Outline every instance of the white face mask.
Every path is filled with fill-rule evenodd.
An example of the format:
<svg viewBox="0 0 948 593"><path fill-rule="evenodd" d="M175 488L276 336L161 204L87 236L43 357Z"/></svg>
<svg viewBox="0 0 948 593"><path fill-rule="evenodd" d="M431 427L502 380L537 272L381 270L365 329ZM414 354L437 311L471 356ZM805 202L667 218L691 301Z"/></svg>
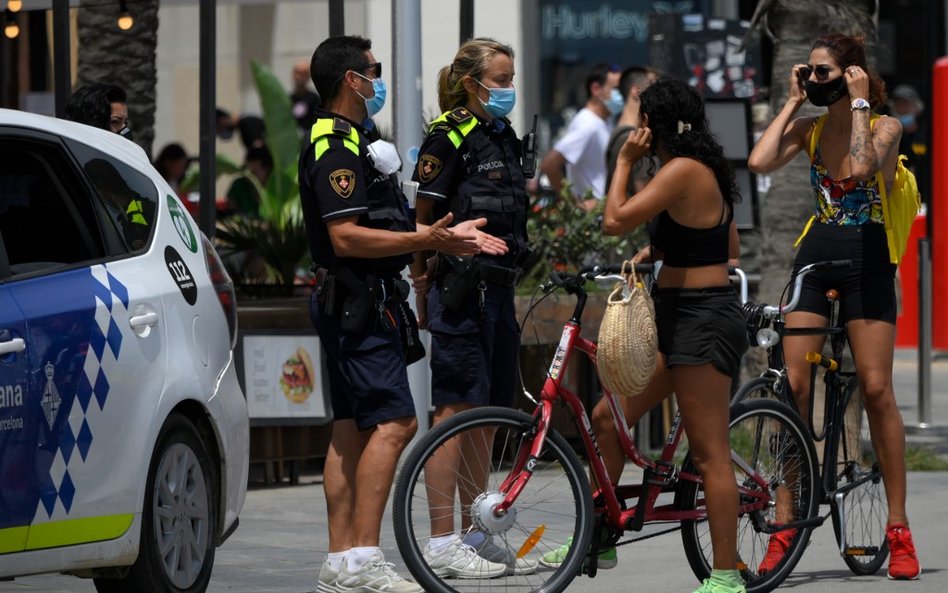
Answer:
<svg viewBox="0 0 948 593"><path fill-rule="evenodd" d="M394 144L383 140L377 140L368 145L367 150L369 156L375 169L384 174L389 175L401 169L402 163L396 148Z"/></svg>

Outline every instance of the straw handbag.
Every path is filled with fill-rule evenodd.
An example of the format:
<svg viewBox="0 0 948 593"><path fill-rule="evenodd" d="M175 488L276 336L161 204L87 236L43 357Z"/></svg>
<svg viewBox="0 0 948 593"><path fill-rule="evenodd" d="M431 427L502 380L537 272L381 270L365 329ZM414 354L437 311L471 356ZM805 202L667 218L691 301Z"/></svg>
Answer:
<svg viewBox="0 0 948 593"><path fill-rule="evenodd" d="M611 392L628 397L636 396L643 391L653 374L657 349L657 335L653 302L641 279L636 275L634 265L630 260L622 264L622 273L627 282L617 282L614 289L608 298L599 333L597 356L597 365L601 384Z"/></svg>

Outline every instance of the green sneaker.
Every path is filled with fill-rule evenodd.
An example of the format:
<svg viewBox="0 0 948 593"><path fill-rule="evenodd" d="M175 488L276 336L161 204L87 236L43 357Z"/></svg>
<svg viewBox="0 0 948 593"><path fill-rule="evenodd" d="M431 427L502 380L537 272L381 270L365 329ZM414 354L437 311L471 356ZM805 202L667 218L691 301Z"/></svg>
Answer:
<svg viewBox="0 0 948 593"><path fill-rule="evenodd" d="M550 568L558 568L564 561L571 547L573 538L569 537L566 543L556 549L552 550L541 556L539 563L543 566ZM599 552L598 556L597 567L600 569L611 569L618 565L616 547L610 547Z"/></svg>
<svg viewBox="0 0 948 593"><path fill-rule="evenodd" d="M738 571L719 571L715 570L710 577L704 580L701 586L693 593L746 593L746 589L739 575Z"/></svg>

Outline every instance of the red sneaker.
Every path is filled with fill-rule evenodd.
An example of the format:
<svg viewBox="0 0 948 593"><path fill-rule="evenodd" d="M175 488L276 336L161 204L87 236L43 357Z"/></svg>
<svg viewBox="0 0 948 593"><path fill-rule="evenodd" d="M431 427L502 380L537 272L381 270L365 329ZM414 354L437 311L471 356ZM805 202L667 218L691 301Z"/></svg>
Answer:
<svg viewBox="0 0 948 593"><path fill-rule="evenodd" d="M758 568L758 574L763 575L772 571L782 560L785 554L797 532L797 529L787 529L771 534L769 541L767 553Z"/></svg>
<svg viewBox="0 0 948 593"><path fill-rule="evenodd" d="M917 557L910 529L905 524L890 524L886 530L886 538L888 542L890 556L888 570L888 578L895 580L914 580L919 577L921 570Z"/></svg>

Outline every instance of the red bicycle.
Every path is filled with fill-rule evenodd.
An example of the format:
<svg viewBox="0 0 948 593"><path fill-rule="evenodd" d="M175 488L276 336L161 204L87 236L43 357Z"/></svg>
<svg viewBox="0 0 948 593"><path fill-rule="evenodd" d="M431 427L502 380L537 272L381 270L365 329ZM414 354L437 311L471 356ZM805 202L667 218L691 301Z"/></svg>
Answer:
<svg viewBox="0 0 948 593"><path fill-rule="evenodd" d="M580 336L581 320L587 297L583 284L589 280L619 271L617 267L594 267L572 275L555 272L542 290L545 296L561 289L577 299L573 313L566 323L541 392L532 414L507 408L483 407L457 414L426 433L410 451L398 475L394 495L394 529L399 549L411 573L426 591L443 593L492 590L559 593L581 572L595 577L600 550L617 545L625 531L639 532L645 524L672 523L679 527L688 562L699 581L711 573L711 544L701 480L687 455L675 457L684 446L680 415L676 415L659 458L653 459L637 450L616 396L604 390L626 457L644 470L641 484L612 484L606 472L588 415L579 397L562 385L564 371L576 350L595 363L597 344ZM731 407L730 436L734 474L739 490L739 566L750 593L771 591L790 573L804 550L818 508L819 478L816 453L806 428L789 406L773 400L759 398ZM487 542L534 569L459 575L442 570L427 548L435 521L442 526L447 521L461 536L476 530L484 534ZM799 534L779 565L765 574L755 572L767 549L770 534L789 525L798 528ZM562 435L550 426L555 403L563 404L578 426L588 469ZM775 527L778 487L784 492L781 496L783 526ZM600 488L592 491L586 473L590 470ZM555 550L556 562L546 561Z"/></svg>

